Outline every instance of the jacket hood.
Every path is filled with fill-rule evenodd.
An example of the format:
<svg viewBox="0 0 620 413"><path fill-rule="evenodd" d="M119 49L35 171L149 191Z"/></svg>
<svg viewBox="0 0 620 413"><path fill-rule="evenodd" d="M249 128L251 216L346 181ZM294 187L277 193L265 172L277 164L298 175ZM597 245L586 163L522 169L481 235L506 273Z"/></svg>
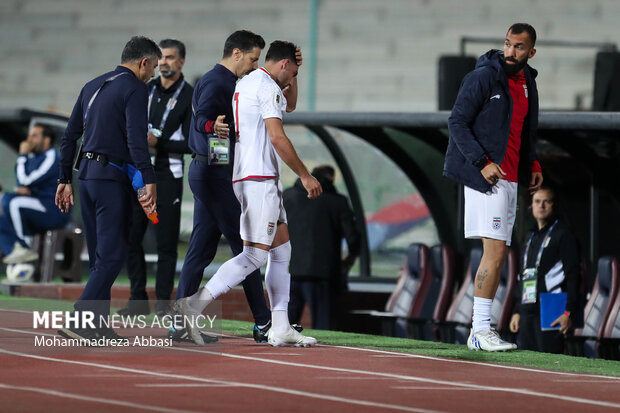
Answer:
<svg viewBox="0 0 620 413"><path fill-rule="evenodd" d="M475 67L476 69L488 66L494 69L498 74L503 72L503 68L501 62L504 56L502 51L495 49L493 49L480 56L477 62ZM530 72L532 80L536 78L538 72L528 64L526 64L525 70Z"/></svg>

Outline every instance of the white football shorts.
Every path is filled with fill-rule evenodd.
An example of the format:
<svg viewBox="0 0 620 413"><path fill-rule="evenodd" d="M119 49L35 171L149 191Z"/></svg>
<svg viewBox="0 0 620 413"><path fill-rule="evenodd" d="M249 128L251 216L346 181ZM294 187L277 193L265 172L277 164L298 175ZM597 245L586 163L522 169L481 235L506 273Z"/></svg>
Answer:
<svg viewBox="0 0 620 413"><path fill-rule="evenodd" d="M233 184L233 189L236 196L240 203L241 208L240 227L240 235L243 241L258 243L271 246L275 236L278 222L286 223L287 221L282 199L282 186L279 178L269 178L267 179L249 179L237 182Z"/></svg>
<svg viewBox="0 0 620 413"><path fill-rule="evenodd" d="M493 186L489 192L483 193L465 186L464 189L464 228L465 238L470 239L474 239L487 238L505 241L508 247L511 243L512 232L516 216L518 183L501 179Z"/></svg>

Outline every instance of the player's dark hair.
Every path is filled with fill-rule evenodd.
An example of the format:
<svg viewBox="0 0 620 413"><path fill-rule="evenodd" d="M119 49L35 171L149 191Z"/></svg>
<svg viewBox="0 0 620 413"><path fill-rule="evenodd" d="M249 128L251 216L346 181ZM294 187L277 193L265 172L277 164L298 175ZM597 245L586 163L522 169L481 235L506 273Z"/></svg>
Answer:
<svg viewBox="0 0 620 413"><path fill-rule="evenodd" d="M247 30L238 30L233 33L226 39L223 54L223 59L231 56L235 47L245 53L250 52L256 47L262 50L265 46L265 41L261 36Z"/></svg>
<svg viewBox="0 0 620 413"><path fill-rule="evenodd" d="M159 46L161 49L168 48L173 48L173 47L177 49L177 53L180 58L184 59L186 54L186 49L184 43L178 40L174 39L164 39L159 42Z"/></svg>
<svg viewBox="0 0 620 413"><path fill-rule="evenodd" d="M292 62L296 62L296 56L295 56L297 47L295 44L285 41L277 40L272 42L266 55L265 60L268 61L276 62L284 59L288 59Z"/></svg>
<svg viewBox="0 0 620 413"><path fill-rule="evenodd" d="M150 59L154 57L158 59L162 57L161 51L158 45L152 39L142 36L133 36L124 47L121 57L121 63L124 63L140 61L144 58Z"/></svg>
<svg viewBox="0 0 620 413"><path fill-rule="evenodd" d="M52 127L48 125L40 123L36 123L32 126L35 127L41 127L42 129L42 134L43 138L48 137L50 140L51 145L53 145L56 139L56 133Z"/></svg>
<svg viewBox="0 0 620 413"><path fill-rule="evenodd" d="M534 47L536 42L537 37L535 29L529 24L525 23L515 23L509 28L507 33L520 34L526 31L531 41L531 47Z"/></svg>

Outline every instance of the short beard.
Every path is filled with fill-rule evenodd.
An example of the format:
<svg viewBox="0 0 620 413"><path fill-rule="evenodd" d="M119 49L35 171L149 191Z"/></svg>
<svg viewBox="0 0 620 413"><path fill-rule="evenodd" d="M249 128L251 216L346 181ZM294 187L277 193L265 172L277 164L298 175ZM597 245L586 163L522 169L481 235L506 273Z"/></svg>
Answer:
<svg viewBox="0 0 620 413"><path fill-rule="evenodd" d="M161 76L165 78L169 78L173 77L176 73L176 71L170 70L165 72L160 70L160 72Z"/></svg>
<svg viewBox="0 0 620 413"><path fill-rule="evenodd" d="M506 60L505 56L502 60L501 58L501 64L503 68L506 75L511 76L516 74L523 69L526 65L528 61L527 57L523 61L514 63L515 64L508 64L507 65Z"/></svg>

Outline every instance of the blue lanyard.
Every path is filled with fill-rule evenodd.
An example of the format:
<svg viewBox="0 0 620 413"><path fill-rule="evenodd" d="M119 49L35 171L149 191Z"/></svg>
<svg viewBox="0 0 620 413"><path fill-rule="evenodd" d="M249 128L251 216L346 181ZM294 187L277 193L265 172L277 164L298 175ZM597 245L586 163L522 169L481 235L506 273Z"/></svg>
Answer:
<svg viewBox="0 0 620 413"><path fill-rule="evenodd" d="M543 251L546 243L550 237L551 233L558 221L557 219L550 227L547 232L539 248L536 261L535 268L538 269L541 261ZM523 264L524 268L527 268L527 261L529 249L534 233L532 233L526 242L526 246L524 254L524 260Z"/></svg>
<svg viewBox="0 0 620 413"><path fill-rule="evenodd" d="M100 91L105 85L105 84L114 80L118 77L122 75L129 73L127 72L122 72L108 78L104 82L95 92L91 98L87 106L84 116L83 125L85 130L85 128L87 116L94 101Z"/></svg>
<svg viewBox="0 0 620 413"><path fill-rule="evenodd" d="M175 92L173 96L169 99L167 104L166 109L163 115L160 123L159 130L163 132L164 127L171 110L175 107L177 99L183 87L184 87L185 81L183 80ZM148 100L148 113L150 116L150 110L151 102L157 85L153 85Z"/></svg>

